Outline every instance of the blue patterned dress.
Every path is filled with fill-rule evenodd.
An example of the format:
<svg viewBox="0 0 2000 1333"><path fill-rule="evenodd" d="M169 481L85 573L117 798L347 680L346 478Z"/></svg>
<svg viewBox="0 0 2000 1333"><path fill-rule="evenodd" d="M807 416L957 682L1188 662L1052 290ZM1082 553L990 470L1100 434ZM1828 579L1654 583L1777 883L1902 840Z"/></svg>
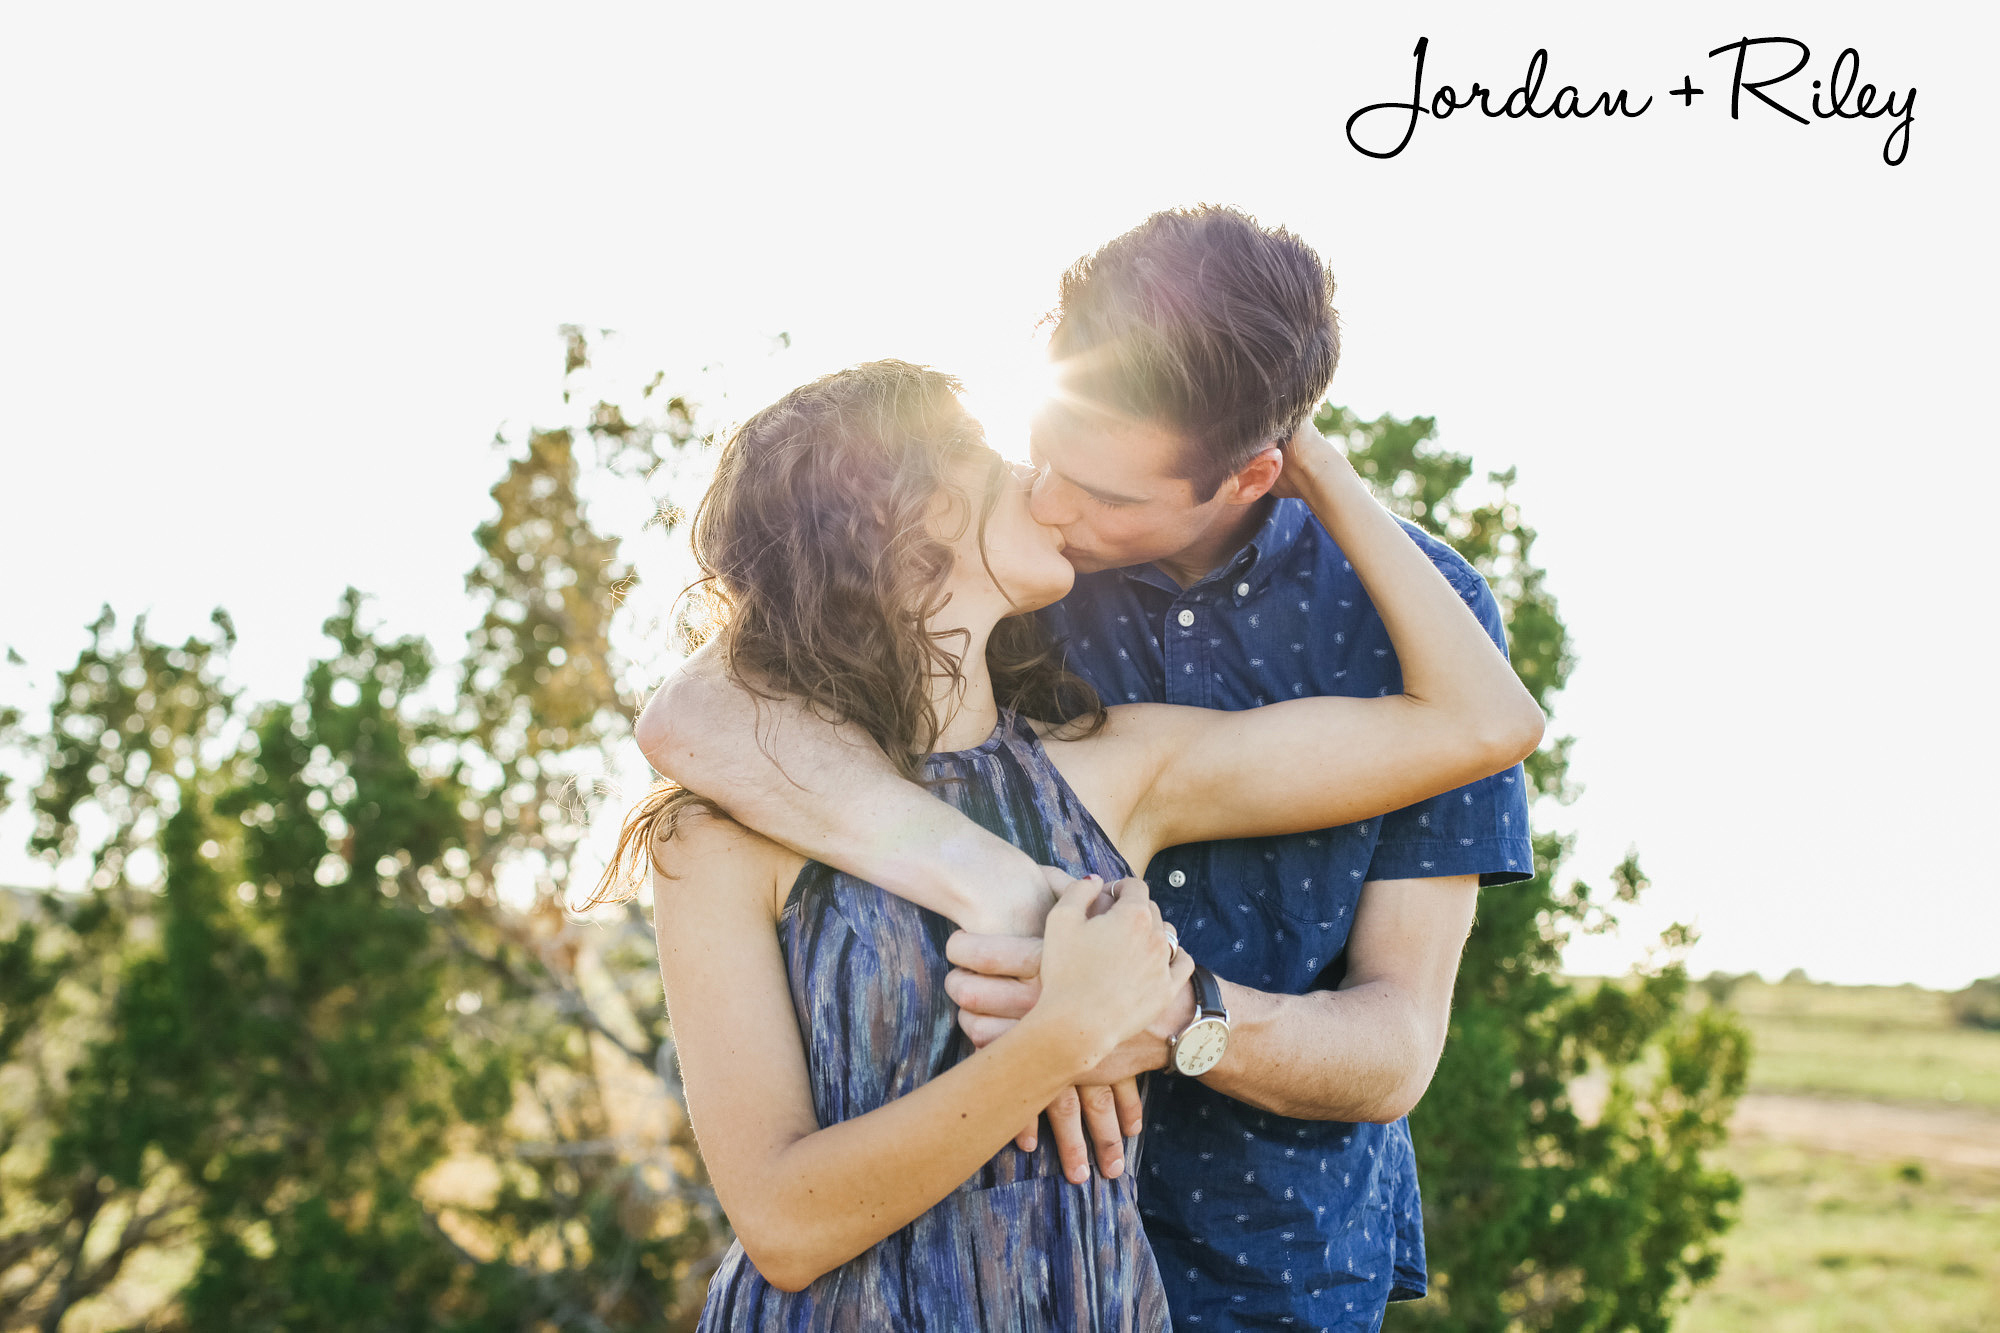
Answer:
<svg viewBox="0 0 2000 1333"><path fill-rule="evenodd" d="M1008 1145L954 1192L909 1225L795 1294L767 1284L736 1242L712 1279L699 1327L704 1331L969 1330L998 1333L1086 1330L1149 1333L1169 1327L1161 1281L1137 1211L1138 1141L1127 1141L1127 1169L1117 1180L1070 1184L1045 1132L1032 1154ZM778 927L805 1049L818 1122L826 1127L881 1107L947 1070L969 1053L945 990L947 919L820 863L807 863L791 891ZM1004 712L993 736L975 749L931 755L925 765L938 795L1042 863L1112 881L1129 873L1120 855L1056 770L1027 721Z"/></svg>

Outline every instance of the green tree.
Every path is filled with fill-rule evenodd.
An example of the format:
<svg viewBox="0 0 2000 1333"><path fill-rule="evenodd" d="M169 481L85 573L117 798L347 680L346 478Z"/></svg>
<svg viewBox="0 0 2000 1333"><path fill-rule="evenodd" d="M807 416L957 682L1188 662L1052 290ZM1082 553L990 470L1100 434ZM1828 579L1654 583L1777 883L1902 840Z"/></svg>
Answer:
<svg viewBox="0 0 2000 1333"><path fill-rule="evenodd" d="M1969 1027L2000 1030L2000 975L1975 981L1950 996L1949 1004L1955 1023Z"/></svg>
<svg viewBox="0 0 2000 1333"><path fill-rule="evenodd" d="M471 1021L492 1048L508 1052L518 1101L508 1125L483 1135L475 1150L504 1166L506 1186L489 1207L466 1216L515 1253L561 1256L549 1278L609 1328L654 1328L714 1249L723 1222L692 1144L661 996L651 926L636 902L580 921L566 911L591 816L617 766L612 752L628 744L639 699L620 682L631 672L612 642L632 575L618 541L593 527L584 493L590 483L640 484L697 439L686 402L659 393L657 375L640 392L637 412L595 397L578 399L593 350L580 329L565 328L564 400L576 417L494 441L506 458L489 519L474 533L479 556L465 583L482 612L459 670L449 736L454 777L464 786L465 857L431 892L450 904L443 921L476 997ZM652 526L671 527L672 513L656 507Z"/></svg>
<svg viewBox="0 0 2000 1333"><path fill-rule="evenodd" d="M0 717L8 739L36 760L34 850L52 863L82 864L87 891L23 898L0 942L0 1328L54 1329L112 1293L135 1253L170 1253L185 1277L150 1325L204 1329L652 1330L687 1315L688 1272L712 1253L719 1217L688 1136L643 915L581 923L562 910L594 774L630 727L609 628L626 577L615 542L592 529L579 486L600 473L637 480L693 437L685 403L662 397L652 419L593 404L577 420L510 440L469 587L483 608L448 704L422 705L433 667L427 645L371 632L352 589L325 627L332 646L292 701L249 707L221 685L220 663L234 636L218 612L216 637L170 649L134 627L131 645L115 644L108 610L77 665L61 675L48 725L30 730L16 709ZM581 334L569 334L570 373L588 366Z"/></svg>
<svg viewBox="0 0 2000 1333"><path fill-rule="evenodd" d="M1434 1327L1476 1333L1531 1329L1581 1333L1664 1330L1692 1287L1712 1276L1740 1185L1704 1156L1720 1145L1747 1072L1747 1034L1719 1007L1689 1008L1683 955L1694 937L1684 926L1666 931L1655 961L1621 982L1592 985L1563 977L1560 952L1573 932L1599 933L1615 926L1617 907L1637 901L1647 884L1634 854L1610 871L1608 897L1580 879L1558 883L1572 840L1546 828L1535 836L1536 878L1486 892L1460 968L1448 1044L1431 1088L1411 1118L1424 1196L1433 1296L1392 1310L1389 1327ZM1315 417L1392 509L1452 544L1489 580L1503 611L1514 668L1546 711L1574 665L1565 628L1532 551L1535 536L1510 496L1513 470L1489 476L1495 494L1481 502L1466 498L1471 459L1437 448L1432 418L1362 420L1330 404ZM1571 737L1556 737L1525 765L1541 820L1575 796L1568 776Z"/></svg>
<svg viewBox="0 0 2000 1333"><path fill-rule="evenodd" d="M122 975L159 940L158 897L146 888L157 866L161 833L202 777L203 752L227 743L238 698L222 684L221 668L235 635L226 615L216 612L211 638L191 637L179 646L153 641L141 616L121 641L113 611L104 608L75 664L58 675L45 726L29 730L20 709L11 709L11 745L25 751L36 773L30 851L52 863L73 860L82 866L83 892L17 898L13 930L0 947L0 1328L56 1329L74 1306L105 1293L141 1250L175 1251L194 1233L196 1192L156 1148L141 1148L134 1168L130 1145L118 1144L118 1161L96 1162L74 1151L75 1113L93 1084L88 1052L111 1030Z"/></svg>

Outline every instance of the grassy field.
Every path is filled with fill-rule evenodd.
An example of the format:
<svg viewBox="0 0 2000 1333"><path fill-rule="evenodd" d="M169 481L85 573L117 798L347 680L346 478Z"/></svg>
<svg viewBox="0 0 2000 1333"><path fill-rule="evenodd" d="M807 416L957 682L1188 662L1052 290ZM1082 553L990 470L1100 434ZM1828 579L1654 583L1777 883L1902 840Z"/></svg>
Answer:
<svg viewBox="0 0 2000 1333"><path fill-rule="evenodd" d="M1732 1144L1725 1158L1746 1184L1740 1224L1727 1240L1723 1272L1680 1315L1674 1326L1686 1333L1882 1333L1889 1330L1926 1330L1932 1333L1984 1333L2000 1329L2000 1172L1867 1160L1787 1143L1746 1139Z"/></svg>
<svg viewBox="0 0 2000 1333"><path fill-rule="evenodd" d="M1933 1102L2000 1109L2000 1033L1952 1025L1945 994L1908 987L1846 987L1806 984L1767 984L1751 979L1737 985L1728 1002L1744 1018L1755 1037L1752 1090L1911 1102Z"/></svg>
<svg viewBox="0 0 2000 1333"><path fill-rule="evenodd" d="M1910 989L1765 984L1743 983L1730 998L1755 1038L1751 1097L1724 1159L1746 1184L1740 1222L1727 1239L1722 1273L1675 1320L1679 1333L1898 1333L1993 1333L2000 1330L2000 1167L1963 1165L1965 1158L1990 1160L2000 1144L2000 1034L1953 1027L1940 994ZM1749 1127L1752 1100L1784 1110L1782 1133ZM1885 1122L1896 1127L1880 1134L1853 1130Z"/></svg>

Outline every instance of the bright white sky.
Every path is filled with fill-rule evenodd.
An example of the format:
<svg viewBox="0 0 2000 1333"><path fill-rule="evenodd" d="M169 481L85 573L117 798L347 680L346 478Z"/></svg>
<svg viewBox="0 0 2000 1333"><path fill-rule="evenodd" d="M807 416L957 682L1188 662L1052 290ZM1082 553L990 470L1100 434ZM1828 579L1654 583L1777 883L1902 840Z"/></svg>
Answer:
<svg viewBox="0 0 2000 1333"><path fill-rule="evenodd" d="M669 368L723 367L701 382L734 413L829 367L887 354L944 365L1000 399L1063 265L1162 205L1230 202L1306 235L1339 274L1347 346L1332 396L1363 413L1431 414L1482 469L1511 467L1581 661L1557 714L1588 794L1547 818L1579 835L1571 870L1594 880L1636 844L1655 886L1622 935L1573 947L1574 968L1621 968L1670 919L1699 924L1694 967L1947 986L2000 971L1992 514L2000 500L1990 399L1996 300L1991 11L1974 6L1674 5L1615 19L1604 6L1227 5L773 6L12 6L0 20L0 569L0 635L32 663L1 682L18 698L72 657L103 600L177 638L224 604L244 634L234 671L260 695L293 689L341 586L368 589L387 625L455 653L468 619L461 581L494 468L493 429L544 412L556 380L558 323L614 327ZM1426 84L1516 86L1535 47L1550 48L1548 83L1655 96L1644 117L1622 122L1425 120L1402 157L1372 161L1347 146L1341 124L1361 104L1407 97L1416 37L1431 37ZM1789 122L1755 103L1728 120L1728 61L1705 52L1746 35L1801 38L1821 79L1844 45L1860 50L1862 81L1920 93L1907 162L1881 163L1887 121ZM1686 74L1709 91L1688 110L1664 94ZM25 880L10 820L0 879Z"/></svg>

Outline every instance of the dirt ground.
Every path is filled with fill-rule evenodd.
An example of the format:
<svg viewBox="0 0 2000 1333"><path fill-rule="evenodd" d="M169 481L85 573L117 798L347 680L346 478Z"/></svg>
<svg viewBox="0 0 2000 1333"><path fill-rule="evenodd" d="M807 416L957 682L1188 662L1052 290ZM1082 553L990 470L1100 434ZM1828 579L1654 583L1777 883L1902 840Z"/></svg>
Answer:
<svg viewBox="0 0 2000 1333"><path fill-rule="evenodd" d="M1737 1137L1785 1141L1865 1158L1919 1161L2000 1170L2000 1114L1981 1109L1924 1106L1753 1092L1741 1098L1731 1129Z"/></svg>

